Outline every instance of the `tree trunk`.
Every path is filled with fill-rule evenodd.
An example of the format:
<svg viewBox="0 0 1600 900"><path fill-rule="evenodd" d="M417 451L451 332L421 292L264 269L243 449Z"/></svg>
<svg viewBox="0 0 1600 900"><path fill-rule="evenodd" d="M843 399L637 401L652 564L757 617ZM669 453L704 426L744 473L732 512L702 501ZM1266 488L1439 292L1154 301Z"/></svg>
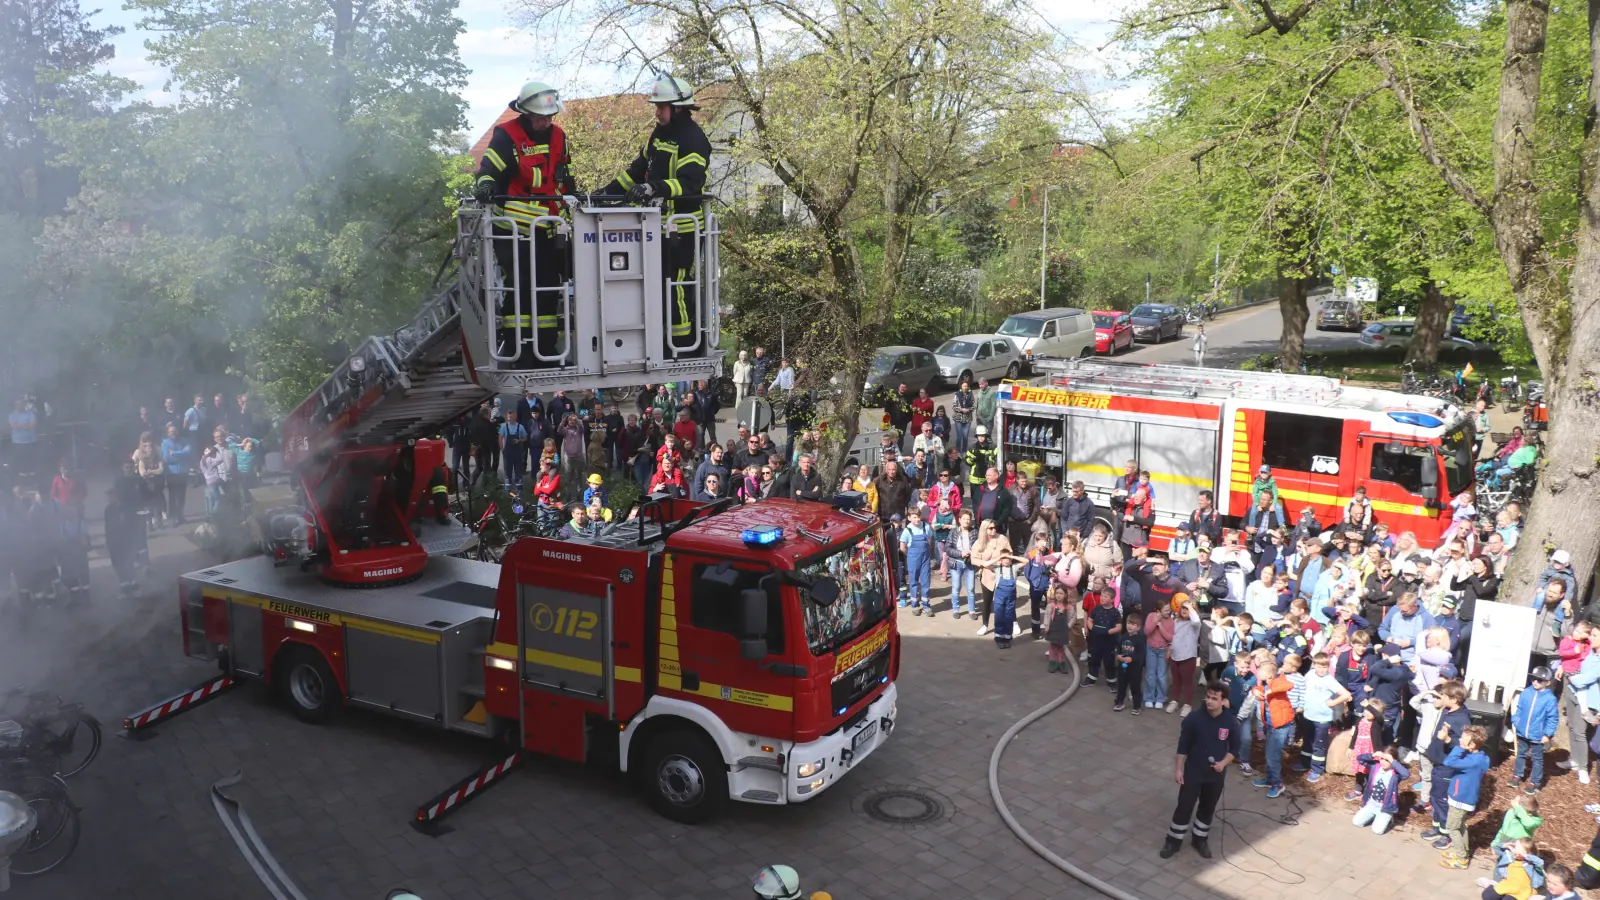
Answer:
<svg viewBox="0 0 1600 900"><path fill-rule="evenodd" d="M1548 0L1508 0L1506 7L1507 30L1493 139L1495 187L1489 214L1497 248L1505 265L1537 363L1548 379L1554 378L1562 328L1557 323L1565 292L1543 236L1534 141L1549 9Z"/></svg>
<svg viewBox="0 0 1600 900"><path fill-rule="evenodd" d="M1309 279L1280 272L1277 279L1278 297L1282 327L1280 339L1279 362L1284 371L1298 370L1304 350L1305 331L1309 320L1309 311L1307 299Z"/></svg>
<svg viewBox="0 0 1600 900"><path fill-rule="evenodd" d="M1527 597L1549 551L1564 549L1572 556L1572 568L1579 580L1581 597L1586 597L1600 551L1600 463L1594 436L1600 433L1600 128L1595 127L1600 110L1600 0L1589 0L1591 74L1587 128L1581 159L1580 178L1581 192L1577 250L1570 279L1571 302L1570 343L1559 370L1544 368L1551 421L1544 471L1533 496L1519 548L1507 570L1504 592L1512 603ZM1559 349L1558 334L1544 336L1544 346ZM1523 307L1525 321L1539 311ZM1529 336L1533 338L1534 326L1530 321Z"/></svg>
<svg viewBox="0 0 1600 900"><path fill-rule="evenodd" d="M1431 280L1426 283L1415 319L1414 333L1406 354L1406 361L1421 368L1430 369L1437 365L1441 341L1447 328L1451 306L1437 284Z"/></svg>

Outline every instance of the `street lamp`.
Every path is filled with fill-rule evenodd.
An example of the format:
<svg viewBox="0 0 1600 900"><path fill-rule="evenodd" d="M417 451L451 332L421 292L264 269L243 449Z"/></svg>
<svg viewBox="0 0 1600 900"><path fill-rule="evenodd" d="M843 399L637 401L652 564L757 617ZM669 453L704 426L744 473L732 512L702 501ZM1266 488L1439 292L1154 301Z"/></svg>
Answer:
<svg viewBox="0 0 1600 900"><path fill-rule="evenodd" d="M1048 212L1049 195L1051 191L1058 190L1061 186L1045 186L1042 218L1041 239L1040 294L1040 310L1045 309L1046 303L1045 291L1046 287L1047 254Z"/></svg>

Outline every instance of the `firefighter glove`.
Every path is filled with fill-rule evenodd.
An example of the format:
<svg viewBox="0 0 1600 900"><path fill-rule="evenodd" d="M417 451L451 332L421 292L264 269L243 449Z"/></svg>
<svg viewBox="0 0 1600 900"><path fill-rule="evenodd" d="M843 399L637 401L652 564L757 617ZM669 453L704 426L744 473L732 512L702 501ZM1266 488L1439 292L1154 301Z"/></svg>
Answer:
<svg viewBox="0 0 1600 900"><path fill-rule="evenodd" d="M655 197L655 188L649 183L640 183L631 188L627 195L627 199L630 203L641 205L650 201Z"/></svg>
<svg viewBox="0 0 1600 900"><path fill-rule="evenodd" d="M494 193L494 187L493 182L488 180L477 183L474 188L473 193L474 197L482 206L490 206Z"/></svg>

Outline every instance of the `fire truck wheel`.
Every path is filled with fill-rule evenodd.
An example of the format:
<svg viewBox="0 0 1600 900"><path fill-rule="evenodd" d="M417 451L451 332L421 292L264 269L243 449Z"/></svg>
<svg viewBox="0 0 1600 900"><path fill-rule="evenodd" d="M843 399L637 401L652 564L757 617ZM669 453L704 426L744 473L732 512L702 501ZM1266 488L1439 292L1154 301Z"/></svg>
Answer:
<svg viewBox="0 0 1600 900"><path fill-rule="evenodd" d="M339 684L318 651L303 647L288 647L283 650L275 666L275 678L279 694L299 719L312 723L326 723L334 717L340 707Z"/></svg>
<svg viewBox="0 0 1600 900"><path fill-rule="evenodd" d="M654 736L648 748L647 785L653 806L664 817L687 824L704 822L714 817L727 800L727 774L721 755L710 741L700 734L685 730L673 730Z"/></svg>

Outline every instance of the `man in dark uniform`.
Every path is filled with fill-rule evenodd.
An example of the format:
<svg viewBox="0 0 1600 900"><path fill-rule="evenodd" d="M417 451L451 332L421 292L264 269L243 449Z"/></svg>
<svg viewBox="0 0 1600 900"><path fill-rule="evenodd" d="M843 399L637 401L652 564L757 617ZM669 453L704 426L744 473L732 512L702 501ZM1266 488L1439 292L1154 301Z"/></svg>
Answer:
<svg viewBox="0 0 1600 900"><path fill-rule="evenodd" d="M483 156L474 185L474 197L497 217L514 221L518 239L512 240L512 224L497 221L493 250L506 287L511 287L516 272L517 293L500 293L496 334L497 355L518 355L513 365L522 369L557 365L555 355L569 349L563 345L566 323L562 315L562 299L556 291L540 291L535 298L532 286L555 287L568 278L566 253L550 223L534 226L535 219L560 212L556 200L564 193L576 193L565 134L552 118L563 109L555 89L540 82L527 82L509 107L520 115L495 127ZM536 271L530 278L530 244ZM546 360L535 359L530 342ZM519 325L522 344L518 346Z"/></svg>
<svg viewBox="0 0 1600 900"><path fill-rule="evenodd" d="M1213 819L1225 786L1225 771L1238 757L1241 745L1236 716L1227 709L1229 692L1227 685L1214 681L1207 684L1204 705L1189 714L1181 723L1176 758L1175 779L1180 788L1178 800L1160 856L1164 859L1171 858L1180 848L1184 837L1191 834L1194 848L1201 857L1211 859L1208 841Z"/></svg>
<svg viewBox="0 0 1600 900"><path fill-rule="evenodd" d="M671 283L696 280L696 235L705 229L703 194L712 146L691 114L696 109L692 87L684 80L663 74L656 82L648 101L654 105L657 124L647 142L625 172L603 190L606 195L626 192L629 203L640 204L663 200L663 217L668 235L663 244L664 269L668 286L666 301L668 320L666 347L668 357L703 355L707 347L698 341L698 291L692 286ZM666 218L678 215L692 217L667 223Z"/></svg>

